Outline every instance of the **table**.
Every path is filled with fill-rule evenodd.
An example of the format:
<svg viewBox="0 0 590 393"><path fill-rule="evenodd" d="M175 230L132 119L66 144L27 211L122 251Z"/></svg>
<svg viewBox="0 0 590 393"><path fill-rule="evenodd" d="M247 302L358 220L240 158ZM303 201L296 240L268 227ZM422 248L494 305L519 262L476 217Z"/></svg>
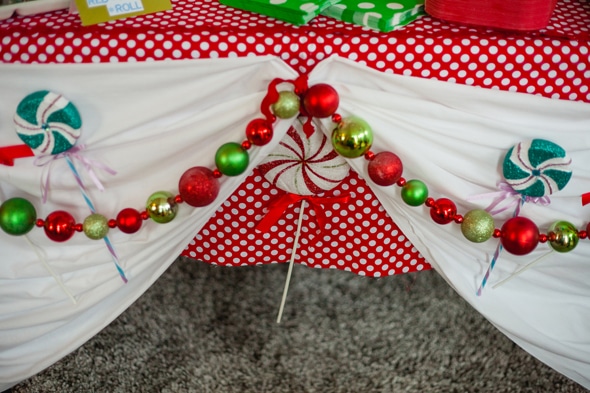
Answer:
<svg viewBox="0 0 590 393"><path fill-rule="evenodd" d="M426 16L401 29L385 34L319 15L306 26L296 27L266 17L220 5L216 0L188 1L174 1L173 11L165 12L83 28L76 16L64 11L30 17L9 19L0 23L1 40L0 57L4 63L87 63L153 61L200 58L230 58L267 55L278 56L300 73L309 73L315 65L331 55L339 55L384 72L415 76L488 88L522 92L556 98L588 102L590 98L587 83L588 73L590 6L586 1L560 0L546 30L529 34L502 32L447 23Z"/></svg>
<svg viewBox="0 0 590 393"><path fill-rule="evenodd" d="M387 35L319 15L307 26L296 27L262 16L224 6L213 0L199 2L175 1L173 11L129 19L83 29L76 16L64 11L24 18L13 18L0 24L4 36L0 47L0 58L9 63L86 63L156 61L196 58L234 58L248 56L278 56L301 74L309 73L317 63L332 55L342 56L383 72L414 76L488 88L528 93L553 98L590 102L590 93L588 89L590 45L590 6L583 1L560 1L547 28L538 33L519 34L472 28L442 22L427 16ZM196 249L203 249L201 236L184 255L220 264L252 264L275 261L277 257L267 253L262 257L251 252L242 259L246 261L226 262ZM400 266L406 273L430 266L410 243L407 247L402 240L399 244L414 263ZM345 269L372 276L376 271L369 271L340 257L339 262L325 266ZM329 260L335 249L328 252L319 251L318 260ZM381 217L396 231L396 225L386 217ZM206 233L215 233L209 226ZM310 265L321 267L319 262Z"/></svg>
<svg viewBox="0 0 590 393"><path fill-rule="evenodd" d="M15 18L0 23L0 57L7 67L6 75L19 76L27 88L43 81L57 90L66 87L100 125L92 125L88 139L99 157L108 150L110 162L126 162L124 151L107 138L106 125L120 131L145 149L154 149L133 130L149 131L148 135L158 135L158 126L145 130L144 124L158 124L158 117L171 121L171 112L182 117L186 110L174 104L174 94L169 93L157 100L160 107L138 100L154 112L140 112L136 107L128 110L145 120L139 123L121 114L99 115L113 112L132 91L134 98L165 81L176 94L195 95L196 108L209 108L203 93L182 88L180 80L165 75L168 69L201 82L189 84L196 90L206 86L213 102L228 101L235 112L225 121L223 137L240 140L241 130L227 131L228 123L242 124L257 111L257 107L270 77L295 78L298 72L316 81L328 80L347 93L342 93L343 111L350 113L363 112L384 130L387 119L369 108L385 105L366 92L383 85L398 106L402 104L394 97L406 94L421 105L433 105L434 115L447 104L447 109L464 108L486 118L486 111L476 110L464 101L472 97L507 112L509 104L521 111L516 118L528 118L539 129L538 133L526 127L518 135L551 137L543 118L533 119L538 113L551 112L551 125L557 124L553 118L569 114L563 125L585 141L581 128L587 123L588 81L590 70L588 33L589 7L585 2L561 1L547 29L535 34L511 34L447 24L427 16L396 32L382 34L319 16L309 26L293 27L259 16L221 6L213 1L177 1L173 11L85 28L65 11L31 17ZM161 228L147 230L137 240L144 250L138 254L131 245L118 244L118 250L129 258L129 273L135 273L130 283L122 286L109 262L98 256L84 264L82 271L61 262L55 266L73 292L80 295L79 311L65 310L64 322L56 324L56 316L44 315L47 333L56 338L77 324L81 332L77 339L57 352L50 342L42 353L26 352L15 365L13 356L23 349L7 342L2 362L10 371L2 381L8 384L31 375L83 343L139 296L181 251L189 255L210 237L219 203L189 216L197 221L184 220L169 234ZM455 263L473 259L477 252L467 245L464 253L449 254L444 245L458 241L439 228L433 230L418 212L410 212L391 201L384 208L412 243L402 245L406 255L416 255L413 244L469 302L525 349L573 379L587 385L587 363L566 361L558 356L563 339L557 339L555 345L539 343L548 336L526 337L530 320L506 322L521 311L520 306L535 310L538 303L524 301L509 312L502 310L511 295L522 295L523 284L537 292L539 281L550 286L551 291L540 296L538 302L572 282L554 283L539 271L533 274L536 280L513 280L520 286L479 299L473 297L473 279L483 274L484 260L462 272ZM426 166L414 174L427 177L437 190L460 200L474 190L459 182L461 176L454 177L453 187L436 174L444 173L443 154L424 163L416 162L409 147L427 143L432 152L450 147L437 141L431 133L405 137L401 145L378 130L381 149L401 150L414 168ZM43 289L52 294L43 300L43 290L28 293L36 301L29 303L62 314L67 301L29 249L27 268L20 272L29 280L43 276ZM489 142L493 148L477 169L491 171L499 152L514 141L514 137ZM35 174L26 175L19 170L21 185L11 182L6 194L23 187L30 196L38 194ZM224 182L224 201L256 180L243 176ZM133 177L142 169L137 163L116 176L132 182L136 190L151 191ZM84 69L131 90L109 88L83 79ZM134 197L113 185L116 198L107 203L113 210L121 203L138 204ZM191 161L185 157L178 163L162 150L153 157L180 171ZM58 207L73 186L62 178L50 206ZM468 171L462 174L480 189L494 187L487 178L479 184L479 172ZM90 98L66 79L70 69L78 82L97 95ZM318 260L327 260L339 248L331 245L316 251ZM162 237L174 242L174 248L157 252L156 241ZM395 198L387 191L365 188L383 202ZM430 267L410 256L406 272ZM190 71L181 60L199 59L201 71ZM38 76L27 79L17 64L30 65ZM158 169L151 176L174 188L164 171ZM72 261L87 247L79 238L70 257ZM153 260L158 256L166 260L161 266L146 266L140 259ZM245 249L244 260L260 261L264 256ZM88 282L88 274L99 269L100 285ZM450 127L439 131L450 139L462 134ZM579 270L588 247L585 243L574 264ZM585 169L577 168L580 177L576 192L583 192ZM187 152L178 141L166 141L167 148ZM365 69L330 59L332 55L344 57ZM16 279L6 292L12 297L22 284ZM257 59L268 55L293 68ZM253 162L270 152L270 146L254 153ZM424 128L417 113L405 107L409 116ZM26 319L6 319L16 326L27 326ZM151 74L156 76L142 87L138 74L145 78ZM352 162L353 169L362 177L364 166ZM452 124L450 117L435 117L440 124ZM575 217L574 213L557 204L557 211ZM199 142L184 128L183 138ZM48 252L55 257L64 253L54 247ZM208 132L202 139L221 143ZM112 104L94 102L97 97L112 100ZM219 91L221 86L237 86L234 91ZM484 137L486 132L457 127ZM91 252L99 254L105 249L95 244ZM349 265L350 270L360 274L368 271ZM526 93L527 97L500 94L508 92ZM214 76L216 67L229 82ZM215 124L207 114L198 121ZM574 149L580 162L584 148ZM11 111L7 108L0 118L9 119ZM277 135L285 134L286 126L278 126ZM3 182L15 173L3 171ZM571 342L577 343L578 332L573 330ZM36 342L22 337L22 346ZM80 321L99 309L95 318ZM548 220L551 215L531 209ZM20 277L13 271L1 277ZM85 206L71 202L79 212ZM451 92L463 100L446 97ZM521 101L535 109L528 112ZM196 244L184 250L190 239ZM466 143L461 152L474 147ZM557 99L550 104L542 97ZM5 98L16 100L16 92ZM451 171L459 171L455 161ZM244 86L243 78L253 80ZM39 333L29 329L32 338ZM583 292L578 281L574 287Z"/></svg>

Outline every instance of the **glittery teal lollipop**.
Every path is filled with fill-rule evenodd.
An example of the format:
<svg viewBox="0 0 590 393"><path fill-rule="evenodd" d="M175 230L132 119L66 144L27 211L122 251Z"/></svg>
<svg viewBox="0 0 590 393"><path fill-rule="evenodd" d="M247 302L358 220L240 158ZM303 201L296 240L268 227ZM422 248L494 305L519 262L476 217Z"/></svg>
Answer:
<svg viewBox="0 0 590 393"><path fill-rule="evenodd" d="M21 140L34 151L35 155L55 155L66 151L73 147L81 134L81 117L77 109L71 102L61 95L50 91L37 91L26 96L18 105L14 119L16 131Z"/></svg>
<svg viewBox="0 0 590 393"><path fill-rule="evenodd" d="M503 174L506 181L514 190L522 195L530 197L544 197L563 189L569 181L572 175L570 167L571 161L563 148L552 142L541 139L533 139L533 140L517 144L508 151L503 161Z"/></svg>
<svg viewBox="0 0 590 393"><path fill-rule="evenodd" d="M98 221L96 217L96 210L93 203L87 193L81 177L73 161L80 160L98 188L102 191L104 188L95 174L92 167L98 162L86 158L82 159L81 153L82 146L74 147L81 133L82 119L76 107L71 102L61 95L50 91L43 90L29 94L18 104L14 119L14 123L17 134L26 145L30 147L37 156L53 156L50 160L40 165L50 164L54 158L64 158L73 174L81 193L93 216L94 221ZM90 234L90 238L102 238L111 254L114 263L123 281L128 282L123 270L120 266L118 257L105 231L104 236L97 234ZM46 201L49 184L48 175L42 183L42 194L43 202ZM117 173L101 163L100 168L112 174ZM84 230L87 235L91 232L90 225L85 224Z"/></svg>
<svg viewBox="0 0 590 393"><path fill-rule="evenodd" d="M484 288L502 250L504 249L516 255L523 255L533 250L538 242L538 229L534 223L528 219L519 216L520 208L525 202L544 203L550 203L548 196L564 188L573 174L570 168L571 160L562 147L552 142L542 139L534 139L529 141L522 142L510 148L504 158L503 165L503 175L510 190L502 190L502 195L485 211L489 211L505 198L505 191L509 191L509 195L516 193L521 196L511 219L506 222L502 228L503 236L487 269L481 284L477 291L477 296L481 295ZM500 212L507 208L503 208L495 211ZM506 235L511 231L512 235Z"/></svg>

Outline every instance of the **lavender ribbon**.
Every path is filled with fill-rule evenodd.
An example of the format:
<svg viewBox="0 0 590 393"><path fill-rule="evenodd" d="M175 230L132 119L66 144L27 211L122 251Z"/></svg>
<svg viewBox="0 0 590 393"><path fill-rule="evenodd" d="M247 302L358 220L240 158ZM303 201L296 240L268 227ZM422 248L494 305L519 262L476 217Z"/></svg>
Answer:
<svg viewBox="0 0 590 393"><path fill-rule="evenodd" d="M484 210L493 215L498 214L504 211L513 209L515 207L514 216L518 216L520 212L520 207L526 202L537 203L546 206L551 203L549 196L537 197L532 197L523 195L516 191L506 182L499 182L497 185L500 190L495 192L481 194L468 198L469 200L489 198L489 197L493 197L494 199L490 205Z"/></svg>
<svg viewBox="0 0 590 393"><path fill-rule="evenodd" d="M96 175L95 168L106 172L114 176L117 172L103 163L99 161L87 158L81 152L85 150L85 144L77 145L66 151L55 155L46 155L38 156L33 163L37 166L47 166L48 170L44 174L41 179L41 190L43 203L46 203L50 185L50 180L51 166L56 160L64 158L68 159L70 161L78 161L86 171L95 185L100 191L104 191L104 187ZM76 180L81 189L86 190L86 189L79 175L76 176Z"/></svg>

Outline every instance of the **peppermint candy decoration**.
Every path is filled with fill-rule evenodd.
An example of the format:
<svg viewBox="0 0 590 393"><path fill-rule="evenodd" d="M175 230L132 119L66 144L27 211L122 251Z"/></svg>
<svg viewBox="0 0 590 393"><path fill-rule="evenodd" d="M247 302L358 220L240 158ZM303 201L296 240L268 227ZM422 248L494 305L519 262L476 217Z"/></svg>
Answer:
<svg viewBox="0 0 590 393"><path fill-rule="evenodd" d="M14 118L14 123L17 134L24 143L31 148L36 155L55 155L66 151L73 147L80 136L82 123L80 114L74 105L62 95L48 91L37 91L27 96L19 103Z"/></svg>
<svg viewBox="0 0 590 393"><path fill-rule="evenodd" d="M320 132L315 132L307 138L300 123L296 122L289 130L274 152L268 155L261 163L258 168L267 181L279 188L290 193L300 195L313 195L328 191L335 187L349 175L350 167L346 160L334 151L326 136Z"/></svg>
<svg viewBox="0 0 590 393"><path fill-rule="evenodd" d="M571 162L564 149L555 143L541 139L533 139L533 140L517 144L508 151L503 162L503 175L507 182L514 190L522 195L532 197L542 197L547 196L564 188L572 176L572 172L570 168Z"/></svg>

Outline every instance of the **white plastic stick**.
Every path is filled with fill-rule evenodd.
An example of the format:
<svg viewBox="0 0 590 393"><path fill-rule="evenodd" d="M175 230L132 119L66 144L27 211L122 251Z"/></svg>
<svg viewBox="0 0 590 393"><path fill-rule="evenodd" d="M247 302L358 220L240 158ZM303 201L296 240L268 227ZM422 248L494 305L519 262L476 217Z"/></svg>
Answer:
<svg viewBox="0 0 590 393"><path fill-rule="evenodd" d="M280 323L286 301L287 294L291 278L294 261L296 254L296 250L298 246L302 223L303 219L303 215L305 207L305 200L302 200L298 219L297 228L291 254L287 276L284 288L281 302L277 319L277 323Z"/></svg>
<svg viewBox="0 0 590 393"><path fill-rule="evenodd" d="M73 304L77 304L77 301L73 295L66 287L63 283L59 276L55 273L37 247L29 238L26 234L24 237L36 254L39 259L58 284L65 294L69 297Z"/></svg>
<svg viewBox="0 0 590 393"><path fill-rule="evenodd" d="M552 254L553 250L552 250L547 253L541 256L521 269L515 272L506 278L497 283L493 286L493 290L494 289L504 284L513 278L519 275L530 268L542 261L544 259L551 254Z"/></svg>

